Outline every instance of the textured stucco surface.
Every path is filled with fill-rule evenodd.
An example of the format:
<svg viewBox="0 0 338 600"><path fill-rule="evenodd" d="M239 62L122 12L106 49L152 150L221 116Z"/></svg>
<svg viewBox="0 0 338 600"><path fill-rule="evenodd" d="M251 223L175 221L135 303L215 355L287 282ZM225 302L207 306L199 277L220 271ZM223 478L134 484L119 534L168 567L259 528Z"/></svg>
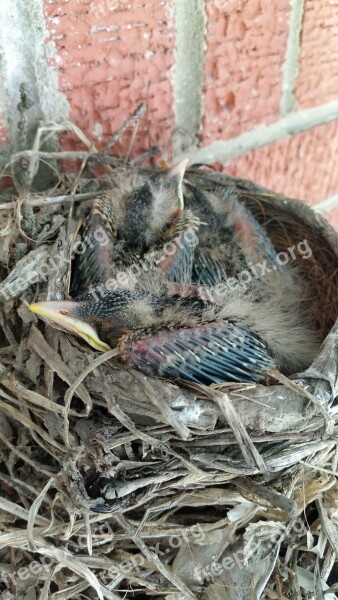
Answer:
<svg viewBox="0 0 338 600"><path fill-rule="evenodd" d="M301 44L300 69L297 85L296 94L299 107L315 106L336 99L338 95L338 2L334 0L306 0L305 5Z"/></svg>
<svg viewBox="0 0 338 600"><path fill-rule="evenodd" d="M233 3L230 8L228 2L208 2L208 41L205 64L205 99L203 131L203 143L209 143L218 138L229 138L249 130L261 123L270 123L279 117L281 94L281 77L288 35L288 22L290 5L288 0L279 0L275 2L268 0L249 0L245 2Z"/></svg>
<svg viewBox="0 0 338 600"><path fill-rule="evenodd" d="M148 104L148 113L141 123L133 150L134 154L159 143L164 144L168 139L173 127L173 110L172 77L174 33L173 24L173 8L166 2L124 1L98 0L94 3L87 0L46 0L45 5L46 20L50 38L57 51L52 63L58 71L60 88L66 95L71 108L71 117L94 141L99 148L109 141L110 137L143 100ZM128 132L124 139L124 149L128 146L129 138ZM121 145L116 145L115 150L121 150Z"/></svg>
<svg viewBox="0 0 338 600"><path fill-rule="evenodd" d="M1 0L0 21L0 51L1 55L0 70L0 106L5 117L11 144L11 152L27 148L31 145L37 127L42 120L47 121L54 120L60 122L68 116L68 107L65 97L59 92L57 75L48 63L48 56L55 50L52 46L45 43L47 35L42 7L42 0ZM6 141L6 129L4 125L0 130L2 141Z"/></svg>

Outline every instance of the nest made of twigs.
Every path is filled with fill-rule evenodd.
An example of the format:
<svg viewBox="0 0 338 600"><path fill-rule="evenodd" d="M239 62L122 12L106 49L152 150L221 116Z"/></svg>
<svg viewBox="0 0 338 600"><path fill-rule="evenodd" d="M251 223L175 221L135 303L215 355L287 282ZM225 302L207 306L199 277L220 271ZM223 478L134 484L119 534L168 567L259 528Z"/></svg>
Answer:
<svg viewBox="0 0 338 600"><path fill-rule="evenodd" d="M313 253L309 260L299 261L312 290L313 313L325 343L318 357L305 373L291 379L278 375L280 383L272 386L233 384L218 386L181 386L123 368L112 351L100 356L70 335L36 324L24 305L44 290L50 297L62 297L69 282L69 249L78 229L78 217L103 184L107 188L117 168L134 177L136 166L106 155L78 153L82 164L79 176L61 174L58 186L42 195L7 190L0 208L2 227L0 306L1 359L0 370L0 586L1 598L96 598L151 597L219 599L296 598L335 598L338 527L337 514L336 386L338 357L337 330L338 236L325 220L304 204L264 190L252 183L200 169L189 170L186 179L207 190L218 186L235 187L243 200L267 230L278 252L285 250L302 239L307 239ZM47 282L29 283L28 274L52 258L56 265ZM111 166L103 182L86 171L84 164L94 169L100 161ZM56 161L52 153L43 160ZM143 167L139 172L146 173L153 168Z"/></svg>

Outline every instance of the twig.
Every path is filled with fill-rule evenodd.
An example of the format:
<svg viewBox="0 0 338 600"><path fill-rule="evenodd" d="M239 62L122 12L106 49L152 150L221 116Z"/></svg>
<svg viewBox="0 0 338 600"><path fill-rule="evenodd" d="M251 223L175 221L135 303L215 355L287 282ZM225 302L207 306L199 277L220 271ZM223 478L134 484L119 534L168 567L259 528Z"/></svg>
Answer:
<svg viewBox="0 0 338 600"><path fill-rule="evenodd" d="M97 192L89 192L85 193L81 193L73 195L66 195L47 197L31 198L24 201L28 206L35 207L40 206L51 205L64 202L74 202L94 199L97 195ZM8 202L6 203L0 203L0 212L11 210L15 210L17 202Z"/></svg>
<svg viewBox="0 0 338 600"><path fill-rule="evenodd" d="M55 474L50 471L43 468L41 464L34 461L27 456L10 443L8 439L0 431L0 440L14 453L22 460L26 463L30 465L37 473L42 473L49 477L54 477Z"/></svg>
<svg viewBox="0 0 338 600"><path fill-rule="evenodd" d="M156 553L151 551L140 536L123 515L114 513L114 518L120 525L130 536L146 558L155 566L160 573L174 585L177 589L181 591L185 598L192 600L197 600L196 597L183 582L179 577L178 577L163 564Z"/></svg>
<svg viewBox="0 0 338 600"><path fill-rule="evenodd" d="M112 148L119 140L125 131L136 121L142 118L146 111L147 107L145 103L141 103L132 114L117 131L112 137L110 141L104 149L102 155L107 154L110 148Z"/></svg>

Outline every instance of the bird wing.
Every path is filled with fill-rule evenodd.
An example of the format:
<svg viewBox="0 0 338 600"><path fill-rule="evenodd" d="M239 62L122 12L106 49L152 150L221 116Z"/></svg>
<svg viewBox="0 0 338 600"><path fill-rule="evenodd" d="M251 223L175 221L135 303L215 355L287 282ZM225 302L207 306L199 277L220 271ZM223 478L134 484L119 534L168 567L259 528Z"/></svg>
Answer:
<svg viewBox="0 0 338 600"><path fill-rule="evenodd" d="M197 248L194 255L192 275L192 282L201 285L211 287L217 286L217 285L226 281L228 277L227 275L225 263L220 260L208 250L203 248Z"/></svg>
<svg viewBox="0 0 338 600"><path fill-rule="evenodd" d="M266 372L275 366L273 359L269 356L265 345L251 332L235 323L215 321L194 327L167 329L161 329L156 332L145 330L138 331L123 337L120 342L120 347L122 358L131 365L151 374L155 372L163 376L173 377L204 384L230 382L257 382L265 379Z"/></svg>
<svg viewBox="0 0 338 600"><path fill-rule="evenodd" d="M152 248L149 252L145 254L145 260L152 255L152 264L160 268L168 281L186 284L191 283L193 263L194 259L194 251L198 242L198 231L200 223L190 210L179 212L162 235L161 245L155 249Z"/></svg>
<svg viewBox="0 0 338 600"><path fill-rule="evenodd" d="M114 240L116 231L112 200L109 196L103 195L94 201L91 211L85 222L80 244L74 250L74 257L72 267L71 296L76 297L86 290L104 283L111 276L111 269L114 253Z"/></svg>

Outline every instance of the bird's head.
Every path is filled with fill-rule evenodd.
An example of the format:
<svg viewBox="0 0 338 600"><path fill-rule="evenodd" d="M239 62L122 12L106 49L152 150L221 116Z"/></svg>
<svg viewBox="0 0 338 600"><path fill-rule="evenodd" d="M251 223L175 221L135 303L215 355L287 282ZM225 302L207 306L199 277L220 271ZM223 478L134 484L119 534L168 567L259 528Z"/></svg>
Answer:
<svg viewBox="0 0 338 600"><path fill-rule="evenodd" d="M189 158L185 157L173 166L164 174L159 176L153 183L153 193L154 195L162 193L167 196L166 203L170 212L170 205L173 213L169 215L172 216L175 211L183 211L184 206L184 202L182 184L186 169L189 162Z"/></svg>
<svg viewBox="0 0 338 600"><path fill-rule="evenodd" d="M83 294L75 300L54 301L38 302L30 305L29 309L40 318L55 328L77 335L83 339L96 350L105 351L114 346L122 335L136 329L149 325L165 306L162 299L148 292L110 289L98 289Z"/></svg>
<svg viewBox="0 0 338 600"><path fill-rule="evenodd" d="M29 309L39 317L53 327L76 335L82 338L92 347L97 350L105 351L111 347L100 339L95 323L95 318L90 322L89 316L83 315L84 308L79 301L47 301L45 302L39 302L29 305Z"/></svg>
<svg viewBox="0 0 338 600"><path fill-rule="evenodd" d="M189 160L188 158L184 158L164 173L156 174L148 178L144 185L136 190L126 199L124 208L125 212L124 226L125 230L125 238L134 242L136 240L142 245L148 248L157 243L161 235L165 229L178 214L183 211L184 203L182 186L184 174Z"/></svg>

